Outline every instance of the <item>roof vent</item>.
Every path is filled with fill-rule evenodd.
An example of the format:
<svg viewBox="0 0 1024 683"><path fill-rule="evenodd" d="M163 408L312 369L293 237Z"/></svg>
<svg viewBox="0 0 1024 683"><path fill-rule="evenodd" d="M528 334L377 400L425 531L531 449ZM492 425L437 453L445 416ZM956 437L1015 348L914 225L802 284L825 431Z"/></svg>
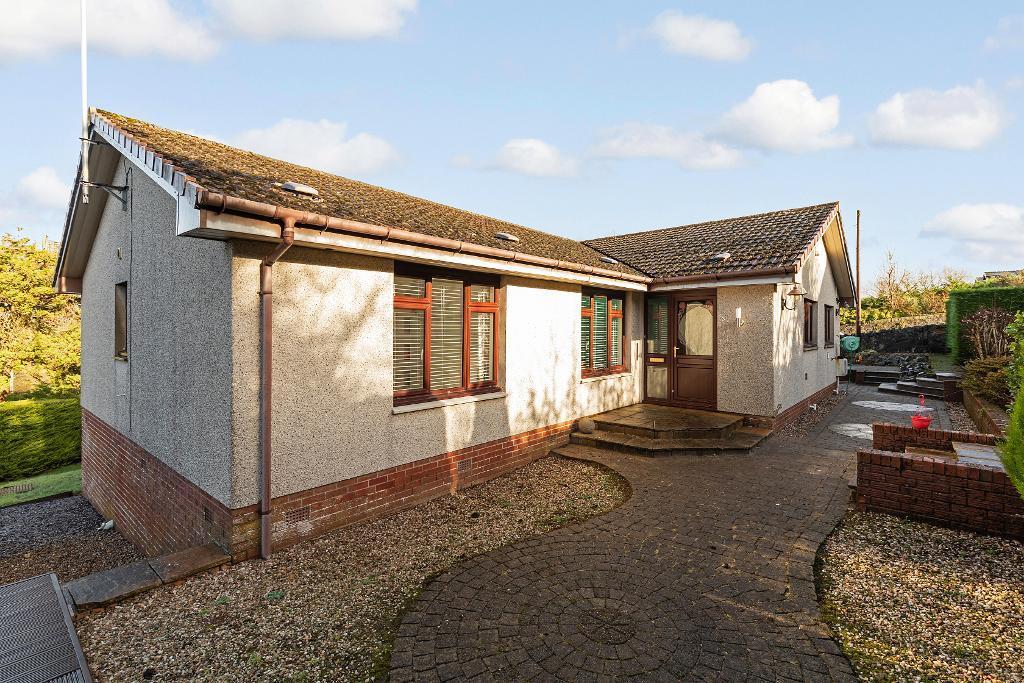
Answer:
<svg viewBox="0 0 1024 683"><path fill-rule="evenodd" d="M274 183L275 186L286 191L310 197L315 199L319 199L319 193L317 189L311 186L301 183L290 181L283 183Z"/></svg>
<svg viewBox="0 0 1024 683"><path fill-rule="evenodd" d="M493 236L497 239L510 242L520 242L519 238L509 233L505 232L498 232Z"/></svg>
<svg viewBox="0 0 1024 683"><path fill-rule="evenodd" d="M611 264L617 264L620 262L615 259L609 256L601 256L600 259L603 262Z"/></svg>
<svg viewBox="0 0 1024 683"><path fill-rule="evenodd" d="M716 254L711 257L712 260L720 261L724 261L728 260L731 256L731 252L721 252Z"/></svg>

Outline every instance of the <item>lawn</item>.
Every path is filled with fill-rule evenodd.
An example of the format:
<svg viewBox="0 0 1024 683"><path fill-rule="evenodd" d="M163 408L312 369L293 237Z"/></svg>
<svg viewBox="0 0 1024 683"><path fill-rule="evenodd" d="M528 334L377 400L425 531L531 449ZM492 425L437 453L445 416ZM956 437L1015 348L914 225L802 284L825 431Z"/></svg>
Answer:
<svg viewBox="0 0 1024 683"><path fill-rule="evenodd" d="M80 462L81 413L78 396L65 398L28 399L0 402L0 482L9 482L53 471Z"/></svg>
<svg viewBox="0 0 1024 683"><path fill-rule="evenodd" d="M81 491L81 467L79 463L62 467L43 474L0 484L0 489L25 484L31 484L31 489L25 492L11 493L0 495L0 508L12 505L50 497L65 493L76 493Z"/></svg>

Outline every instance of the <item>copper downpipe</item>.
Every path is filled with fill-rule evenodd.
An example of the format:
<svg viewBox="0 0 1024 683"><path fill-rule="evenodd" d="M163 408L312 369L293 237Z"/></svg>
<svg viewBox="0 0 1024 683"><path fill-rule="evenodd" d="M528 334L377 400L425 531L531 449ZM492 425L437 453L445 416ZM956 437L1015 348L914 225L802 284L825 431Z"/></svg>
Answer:
<svg viewBox="0 0 1024 683"><path fill-rule="evenodd" d="M271 551L271 494L272 450L271 436L273 371L272 367L273 333L272 267L294 243L294 226L301 213L283 210L274 216L282 223L281 240L276 246L260 263L261 341L260 439L261 443L260 490L259 512L260 524L259 554L262 559L268 559Z"/></svg>

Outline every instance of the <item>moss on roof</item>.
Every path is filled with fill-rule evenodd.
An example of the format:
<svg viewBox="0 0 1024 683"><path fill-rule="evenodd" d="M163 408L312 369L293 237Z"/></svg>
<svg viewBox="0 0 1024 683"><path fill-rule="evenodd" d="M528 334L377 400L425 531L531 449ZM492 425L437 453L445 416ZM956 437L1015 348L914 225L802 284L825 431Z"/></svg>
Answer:
<svg viewBox="0 0 1024 683"><path fill-rule="evenodd" d="M710 275L732 272L797 266L804 255L821 234L838 206L838 201L817 205L589 240L585 243L654 278L663 278L693 275ZM726 252L731 255L725 260L716 260L713 256Z"/></svg>
<svg viewBox="0 0 1024 683"><path fill-rule="evenodd" d="M208 139L160 127L140 120L101 110L98 114L174 164L206 189L245 199L388 227L394 227L435 236L633 274L636 270L623 264L610 264L601 260L601 253L583 243L373 185L242 150ZM319 190L319 202L276 188L273 183L302 182ZM495 239L494 234L507 231L520 239L517 243Z"/></svg>

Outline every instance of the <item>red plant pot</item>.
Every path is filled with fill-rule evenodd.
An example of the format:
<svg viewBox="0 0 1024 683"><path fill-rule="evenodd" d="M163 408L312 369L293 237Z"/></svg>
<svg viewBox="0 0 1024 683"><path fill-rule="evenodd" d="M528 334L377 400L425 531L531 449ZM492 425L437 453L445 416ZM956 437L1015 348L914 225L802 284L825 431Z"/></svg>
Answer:
<svg viewBox="0 0 1024 683"><path fill-rule="evenodd" d="M927 429L930 425L932 421L931 417L923 415L912 415L911 420L912 426L916 429Z"/></svg>

